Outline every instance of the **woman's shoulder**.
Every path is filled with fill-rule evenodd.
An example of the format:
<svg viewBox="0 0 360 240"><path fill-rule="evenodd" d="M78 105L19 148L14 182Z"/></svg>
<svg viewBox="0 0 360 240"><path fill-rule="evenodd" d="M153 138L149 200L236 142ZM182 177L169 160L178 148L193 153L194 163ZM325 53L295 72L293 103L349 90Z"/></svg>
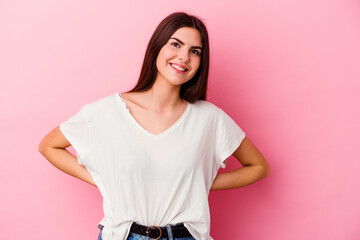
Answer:
<svg viewBox="0 0 360 240"><path fill-rule="evenodd" d="M91 101L85 104L87 114L99 114L104 111L105 111L110 108L113 108L114 104L116 104L117 100L116 98L118 97L117 94L119 93L115 92L117 93L112 93L104 96L98 97Z"/></svg>
<svg viewBox="0 0 360 240"><path fill-rule="evenodd" d="M199 108L208 109L220 109L217 105L211 102L204 100L199 100L195 101L194 105L198 106Z"/></svg>
<svg viewBox="0 0 360 240"><path fill-rule="evenodd" d="M204 100L198 100L194 103L194 107L200 111L202 113L214 114L218 114L223 110L215 104L211 102Z"/></svg>

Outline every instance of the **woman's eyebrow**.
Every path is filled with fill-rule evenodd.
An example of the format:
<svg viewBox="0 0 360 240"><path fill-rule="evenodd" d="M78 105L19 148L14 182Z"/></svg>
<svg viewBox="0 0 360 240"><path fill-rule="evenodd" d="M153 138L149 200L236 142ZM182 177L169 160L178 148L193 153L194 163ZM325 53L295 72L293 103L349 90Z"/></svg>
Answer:
<svg viewBox="0 0 360 240"><path fill-rule="evenodd" d="M180 43L180 44L184 45L184 43L180 40L174 37L173 37L169 39L174 39ZM194 46L191 48L195 48L203 50L202 49L202 47L198 46Z"/></svg>

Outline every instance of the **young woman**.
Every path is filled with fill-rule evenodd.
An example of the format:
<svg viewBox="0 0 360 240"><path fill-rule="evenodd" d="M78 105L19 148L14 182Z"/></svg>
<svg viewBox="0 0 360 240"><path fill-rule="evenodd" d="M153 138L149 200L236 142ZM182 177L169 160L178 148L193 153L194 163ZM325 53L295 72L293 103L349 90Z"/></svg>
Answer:
<svg viewBox="0 0 360 240"><path fill-rule="evenodd" d="M209 66L209 43L206 27L197 17L181 12L176 12L166 17L158 26L150 39L137 85L128 92L117 92L84 105L78 113L63 122L43 139L39 146L39 150L54 166L71 175L98 187L103 197L104 218L100 222L98 226L101 230L97 239L109 240L128 239L146 239L211 240L210 231L210 216L208 202L209 190L229 189L241 187L255 182L269 175L269 167L263 156L245 135L242 129L222 110L215 105L206 101L207 82ZM225 168L227 159L231 154L244 166L232 171L217 175L219 167ZM71 145L75 148L76 158L65 149Z"/></svg>

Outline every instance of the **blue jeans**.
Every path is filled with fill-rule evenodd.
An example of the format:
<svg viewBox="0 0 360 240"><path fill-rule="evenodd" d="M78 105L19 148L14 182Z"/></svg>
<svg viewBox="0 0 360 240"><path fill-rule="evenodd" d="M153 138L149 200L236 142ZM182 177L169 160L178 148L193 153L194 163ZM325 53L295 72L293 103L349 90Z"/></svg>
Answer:
<svg viewBox="0 0 360 240"><path fill-rule="evenodd" d="M172 225L170 224L171 225L166 225L167 229L167 231L169 238L161 238L158 240L194 240L196 239L192 237L180 238L173 238L173 236L171 228ZM127 240L149 240L151 239L146 236L130 232L128 237ZM98 239L98 240L102 240L102 235L101 237L102 232L102 228L99 234Z"/></svg>

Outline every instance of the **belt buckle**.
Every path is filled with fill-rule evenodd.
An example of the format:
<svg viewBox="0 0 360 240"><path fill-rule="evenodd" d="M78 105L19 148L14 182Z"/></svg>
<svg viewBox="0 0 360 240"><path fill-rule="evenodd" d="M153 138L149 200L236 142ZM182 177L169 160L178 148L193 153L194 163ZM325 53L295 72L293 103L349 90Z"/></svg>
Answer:
<svg viewBox="0 0 360 240"><path fill-rule="evenodd" d="M159 236L154 240L157 240L161 237L162 233L162 232L159 226L155 225L152 225L148 227L146 231L146 234L148 238L153 239L155 238L151 238L148 234L150 233L150 230L149 229L153 227L155 227L159 229L160 233Z"/></svg>

